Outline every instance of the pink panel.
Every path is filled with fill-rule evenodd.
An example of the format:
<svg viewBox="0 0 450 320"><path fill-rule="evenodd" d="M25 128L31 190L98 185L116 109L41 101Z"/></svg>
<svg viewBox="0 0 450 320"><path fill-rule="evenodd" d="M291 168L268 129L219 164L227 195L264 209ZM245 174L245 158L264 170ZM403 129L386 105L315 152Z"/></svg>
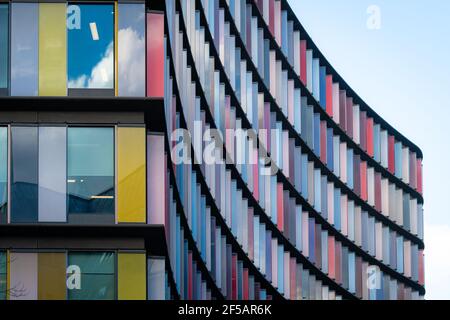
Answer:
<svg viewBox="0 0 450 320"><path fill-rule="evenodd" d="M335 241L333 236L328 236L328 263L329 263L328 267L329 277L333 279L335 279Z"/></svg>
<svg viewBox="0 0 450 320"><path fill-rule="evenodd" d="M305 84L306 86L307 80L307 59L306 57L307 45L305 40L301 40L300 43L300 65L301 73L300 78L304 85Z"/></svg>
<svg viewBox="0 0 450 320"><path fill-rule="evenodd" d="M422 168L422 159L417 159L417 191L422 194L423 192L423 185Z"/></svg>
<svg viewBox="0 0 450 320"><path fill-rule="evenodd" d="M160 13L148 13L147 16L147 97L164 97L164 14Z"/></svg>
<svg viewBox="0 0 450 320"><path fill-rule="evenodd" d="M147 148L148 170L147 178L148 180L147 197L148 201L147 212L147 220L149 224L156 224L165 225L165 201L164 201L166 192L165 183L165 177L164 144L164 135L148 135L147 140L148 150ZM158 184L153 182L158 181Z"/></svg>

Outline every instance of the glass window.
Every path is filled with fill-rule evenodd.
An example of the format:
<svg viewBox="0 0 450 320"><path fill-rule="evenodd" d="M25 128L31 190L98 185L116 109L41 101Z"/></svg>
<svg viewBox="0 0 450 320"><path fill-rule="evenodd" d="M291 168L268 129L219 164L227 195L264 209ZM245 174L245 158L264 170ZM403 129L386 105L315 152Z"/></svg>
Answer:
<svg viewBox="0 0 450 320"><path fill-rule="evenodd" d="M8 289L8 295L10 300L37 300L38 276L38 253L12 252L10 255L10 285Z"/></svg>
<svg viewBox="0 0 450 320"><path fill-rule="evenodd" d="M67 44L66 21L66 3L40 3L39 8L39 96L67 96Z"/></svg>
<svg viewBox="0 0 450 320"><path fill-rule="evenodd" d="M11 222L36 222L38 215L38 128L31 126L11 127L11 130L11 212Z"/></svg>
<svg viewBox="0 0 450 320"><path fill-rule="evenodd" d="M90 214L94 213L99 214L114 214L114 128L90 128L72 127L68 129L68 165L67 190L69 199L68 208L69 214Z"/></svg>
<svg viewBox="0 0 450 320"><path fill-rule="evenodd" d="M0 251L0 300L4 300L6 299L7 287L7 255L5 251Z"/></svg>
<svg viewBox="0 0 450 320"><path fill-rule="evenodd" d="M37 3L12 3L11 20L11 96L36 96L38 93L38 18L39 16Z"/></svg>
<svg viewBox="0 0 450 320"><path fill-rule="evenodd" d="M7 139L8 131L7 127L0 127L0 223L6 223L7 215L7 185L8 151L8 146Z"/></svg>
<svg viewBox="0 0 450 320"><path fill-rule="evenodd" d="M108 89L114 89L114 14L113 5L95 4L86 4L68 5L67 12L68 50L68 85L69 89L81 89L85 88Z"/></svg>
<svg viewBox="0 0 450 320"><path fill-rule="evenodd" d="M0 95L7 95L8 83L8 59L9 45L8 38L9 28L8 13L9 9L8 4L0 4Z"/></svg>
<svg viewBox="0 0 450 320"><path fill-rule="evenodd" d="M148 287L147 291L148 291L147 295L149 300L164 300L165 298L166 279L165 274L165 259L162 257L157 257L153 258L148 258Z"/></svg>
<svg viewBox="0 0 450 320"><path fill-rule="evenodd" d="M115 258L115 254L112 252L72 252L68 254L68 267L73 266L79 268L80 274L80 285L73 288L67 289L67 296L69 300L113 300L116 296Z"/></svg>
<svg viewBox="0 0 450 320"><path fill-rule="evenodd" d="M119 3L118 8L118 96L145 96L145 4L129 4Z"/></svg>
<svg viewBox="0 0 450 320"><path fill-rule="evenodd" d="M66 151L67 139L66 135L67 131L66 127L39 127L39 192L38 196L39 222L65 222L67 209L66 200L66 181L67 163L66 159L67 153Z"/></svg>

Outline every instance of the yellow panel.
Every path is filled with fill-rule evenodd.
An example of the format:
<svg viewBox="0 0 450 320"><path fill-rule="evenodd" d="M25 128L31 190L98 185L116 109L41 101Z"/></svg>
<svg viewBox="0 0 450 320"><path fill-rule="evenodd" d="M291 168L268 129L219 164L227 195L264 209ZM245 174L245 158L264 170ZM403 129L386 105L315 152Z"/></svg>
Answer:
<svg viewBox="0 0 450 320"><path fill-rule="evenodd" d="M118 180L117 203L117 222L134 223L146 223L146 165L145 128L131 127L119 127L117 137L118 155L117 172Z"/></svg>
<svg viewBox="0 0 450 320"><path fill-rule="evenodd" d="M67 96L67 58L66 3L41 3L39 6L39 96Z"/></svg>
<svg viewBox="0 0 450 320"><path fill-rule="evenodd" d="M118 300L146 300L146 257L145 253L118 253Z"/></svg>
<svg viewBox="0 0 450 320"><path fill-rule="evenodd" d="M62 300L66 299L66 253L38 253L38 300Z"/></svg>

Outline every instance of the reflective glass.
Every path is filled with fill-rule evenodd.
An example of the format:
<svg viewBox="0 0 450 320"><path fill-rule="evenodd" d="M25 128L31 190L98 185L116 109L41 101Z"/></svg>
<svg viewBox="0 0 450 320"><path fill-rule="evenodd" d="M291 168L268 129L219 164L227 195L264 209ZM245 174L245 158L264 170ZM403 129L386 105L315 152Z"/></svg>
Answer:
<svg viewBox="0 0 450 320"><path fill-rule="evenodd" d="M118 96L145 96L145 4L127 4L119 3L118 8Z"/></svg>
<svg viewBox="0 0 450 320"><path fill-rule="evenodd" d="M0 4L0 90L8 88L8 54L9 50L8 35L9 30L8 13L9 9L8 4Z"/></svg>
<svg viewBox="0 0 450 320"><path fill-rule="evenodd" d="M67 163L66 158L67 154L66 150L67 140L67 128L62 127L39 127L39 219L40 222L65 222L67 209L66 198L66 185Z"/></svg>
<svg viewBox="0 0 450 320"><path fill-rule="evenodd" d="M68 88L81 88L112 89L114 85L114 14L113 5L95 4L87 4L73 5L68 5L67 12L68 52Z"/></svg>
<svg viewBox="0 0 450 320"><path fill-rule="evenodd" d="M165 262L164 258L148 258L148 284L147 295L149 300L165 300L165 289L166 285L165 278Z"/></svg>
<svg viewBox="0 0 450 320"><path fill-rule="evenodd" d="M68 288L67 296L69 300L110 300L115 299L116 294L115 259L115 254L112 252L74 252L68 254L68 266L75 266L79 267L81 275L79 288Z"/></svg>
<svg viewBox="0 0 450 320"><path fill-rule="evenodd" d="M11 218L11 222L36 222L38 217L38 128L31 126L11 127Z"/></svg>
<svg viewBox="0 0 450 320"><path fill-rule="evenodd" d="M6 223L7 207L7 178L8 158L7 127L0 127L0 223Z"/></svg>
<svg viewBox="0 0 450 320"><path fill-rule="evenodd" d="M11 96L36 96L38 92L38 3L12 3L11 20Z"/></svg>
<svg viewBox="0 0 450 320"><path fill-rule="evenodd" d="M114 214L114 128L84 128L72 127L68 129L68 174L67 178L68 206L68 213L83 213Z"/></svg>

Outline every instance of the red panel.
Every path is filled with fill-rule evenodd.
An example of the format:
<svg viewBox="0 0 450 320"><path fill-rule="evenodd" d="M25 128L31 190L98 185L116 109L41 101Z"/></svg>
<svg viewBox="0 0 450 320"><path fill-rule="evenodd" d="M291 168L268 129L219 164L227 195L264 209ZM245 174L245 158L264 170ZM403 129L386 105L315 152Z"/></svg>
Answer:
<svg viewBox="0 0 450 320"><path fill-rule="evenodd" d="M368 200L367 189L367 162L363 161L362 161L360 165L361 177L361 190L360 195L361 193L361 198L366 201Z"/></svg>
<svg viewBox="0 0 450 320"><path fill-rule="evenodd" d="M326 123L325 121L321 121L320 126L320 157L322 162L325 163L327 162L327 130Z"/></svg>
<svg viewBox="0 0 450 320"><path fill-rule="evenodd" d="M388 140L388 170L393 174L395 174L395 140L394 136L389 135Z"/></svg>
<svg viewBox="0 0 450 320"><path fill-rule="evenodd" d="M336 276L335 271L335 240L333 236L328 236L328 269L329 277L333 279L335 279Z"/></svg>
<svg viewBox="0 0 450 320"><path fill-rule="evenodd" d="M243 270L243 300L249 300L249 286L248 288L249 280L249 275L248 270L249 269L245 268Z"/></svg>
<svg viewBox="0 0 450 320"><path fill-rule="evenodd" d="M423 184L422 167L422 159L417 159L417 191L422 194L423 192Z"/></svg>
<svg viewBox="0 0 450 320"><path fill-rule="evenodd" d="M279 230L284 231L284 214L283 191L283 186L280 182L278 185L277 183L277 226Z"/></svg>
<svg viewBox="0 0 450 320"><path fill-rule="evenodd" d="M275 36L275 3L274 5L275 0L269 0L269 29L273 36Z"/></svg>
<svg viewBox="0 0 450 320"><path fill-rule="evenodd" d="M420 250L419 253L419 284L424 285L425 278L424 267L424 259L423 250Z"/></svg>
<svg viewBox="0 0 450 320"><path fill-rule="evenodd" d="M373 118L367 118L367 127L366 125L367 131L367 135L366 133L367 139L367 152L372 158L374 154L374 144L373 137L374 133L373 124Z"/></svg>
<svg viewBox="0 0 450 320"><path fill-rule="evenodd" d="M375 209L379 212L381 212L381 173L377 172L375 174Z"/></svg>
<svg viewBox="0 0 450 320"><path fill-rule="evenodd" d="M327 75L326 78L326 110L327 114L331 117L333 114L333 107L332 109L333 103L333 97L332 86L333 84L331 75Z"/></svg>
<svg viewBox="0 0 450 320"><path fill-rule="evenodd" d="M164 14L160 13L148 13L147 16L147 97L164 97Z"/></svg>
<svg viewBox="0 0 450 320"><path fill-rule="evenodd" d="M300 79L306 86L307 80L307 60L306 55L307 47L306 40L301 40L300 43L300 66L301 70Z"/></svg>

